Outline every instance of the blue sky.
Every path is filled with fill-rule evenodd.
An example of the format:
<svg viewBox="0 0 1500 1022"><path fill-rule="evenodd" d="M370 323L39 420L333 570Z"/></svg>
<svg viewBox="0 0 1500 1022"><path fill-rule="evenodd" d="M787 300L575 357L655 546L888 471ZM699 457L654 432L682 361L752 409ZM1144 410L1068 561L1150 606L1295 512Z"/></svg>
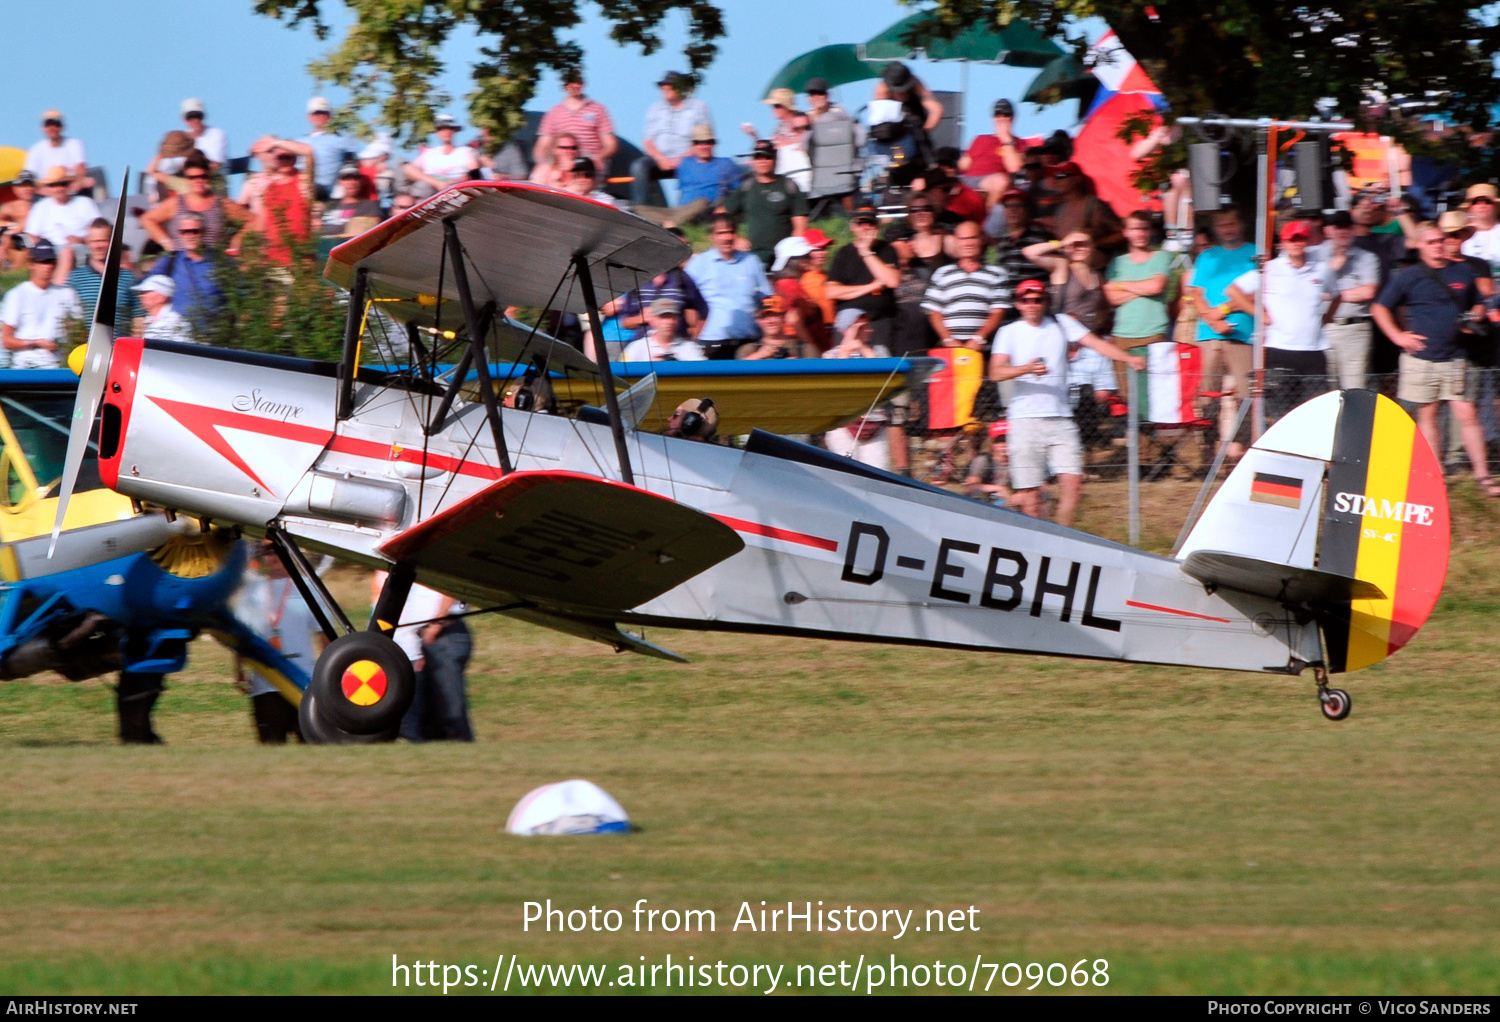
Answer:
<svg viewBox="0 0 1500 1022"><path fill-rule="evenodd" d="M166 131L179 127L178 104L189 95L203 98L212 124L227 130L232 155L244 155L253 139L267 132L296 137L305 132L304 105L318 90L305 65L333 43L319 41L309 28L293 29L253 13L252 0L53 0L46 4L6 4L8 102L0 110L0 144L27 147L39 138L39 113L57 107L65 113L69 133L85 141L91 163L107 166L113 182L125 164L142 169ZM733 139L738 125L749 120L764 133L771 124L768 108L757 102L770 78L787 60L822 44L863 41L912 10L892 0L720 0L728 33L699 93L710 104L721 139ZM590 93L608 106L622 135L638 142L647 107L658 96L652 84L664 70L682 67L683 22L673 19L664 35L665 46L650 58L612 43L596 8L585 4L585 21L575 36L584 50ZM1036 71L974 64L969 70L968 134L985 128L990 103L1000 95L1018 100ZM469 65L478 50L473 38L452 41L443 85L453 97L449 111L464 117ZM1077 105L1070 102L1043 111L1018 103L1018 130L1026 135L1071 125ZM912 64L933 89L957 90L961 78L959 64ZM867 101L872 83L856 83L837 89L835 97L853 110ZM562 97L558 82L548 79L530 106L542 110ZM332 20L345 16L341 3L324 2Z"/></svg>

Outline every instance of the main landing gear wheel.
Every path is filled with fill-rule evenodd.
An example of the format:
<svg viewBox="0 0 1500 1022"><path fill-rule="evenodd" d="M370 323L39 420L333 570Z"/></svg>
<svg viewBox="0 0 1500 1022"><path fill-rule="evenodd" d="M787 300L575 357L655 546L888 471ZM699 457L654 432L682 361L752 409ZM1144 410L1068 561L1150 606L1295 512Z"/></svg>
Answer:
<svg viewBox="0 0 1500 1022"><path fill-rule="evenodd" d="M1347 692L1341 689L1333 688L1327 688L1320 693L1320 700L1322 713L1329 721L1341 721L1349 716L1352 706L1351 698Z"/></svg>
<svg viewBox="0 0 1500 1022"><path fill-rule="evenodd" d="M372 632L350 632L332 641L318 658L304 700L310 695L316 702L314 719L353 735L377 735L398 728L415 694L414 672L407 656L393 640Z"/></svg>
<svg viewBox="0 0 1500 1022"><path fill-rule="evenodd" d="M298 711L300 730L305 741L309 744L373 744L395 741L399 732L399 724L384 732L368 735L357 735L338 729L327 721L313 694L309 691L304 693Z"/></svg>

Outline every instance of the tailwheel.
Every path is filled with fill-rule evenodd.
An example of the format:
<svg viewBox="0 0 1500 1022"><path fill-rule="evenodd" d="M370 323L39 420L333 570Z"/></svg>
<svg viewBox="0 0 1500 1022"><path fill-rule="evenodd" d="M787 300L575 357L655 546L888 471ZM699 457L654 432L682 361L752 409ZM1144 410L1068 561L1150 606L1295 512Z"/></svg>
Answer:
<svg viewBox="0 0 1500 1022"><path fill-rule="evenodd" d="M1352 706L1351 698L1345 690L1334 688L1325 688L1319 692L1322 713L1329 721L1341 721L1349 716Z"/></svg>
<svg viewBox="0 0 1500 1022"><path fill-rule="evenodd" d="M1313 668L1322 713L1329 721L1341 721L1348 717L1352 707L1352 700L1345 690L1328 687L1329 674L1324 663L1314 663Z"/></svg>
<svg viewBox="0 0 1500 1022"><path fill-rule="evenodd" d="M350 632L332 641L318 658L304 700L311 697L316 703L309 708L312 718L351 735L377 735L397 729L416 692L414 673L408 657L393 640L372 632Z"/></svg>
<svg viewBox="0 0 1500 1022"><path fill-rule="evenodd" d="M327 721L318 704L315 695L310 691L304 692L298 711L300 730L305 741L310 744L370 744L394 741L399 731L399 724L383 732L367 735L357 735L339 729Z"/></svg>

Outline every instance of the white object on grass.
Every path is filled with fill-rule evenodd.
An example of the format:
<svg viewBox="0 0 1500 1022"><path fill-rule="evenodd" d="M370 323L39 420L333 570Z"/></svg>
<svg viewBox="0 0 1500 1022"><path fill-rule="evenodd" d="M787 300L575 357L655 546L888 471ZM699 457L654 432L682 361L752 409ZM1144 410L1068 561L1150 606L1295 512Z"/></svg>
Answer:
<svg viewBox="0 0 1500 1022"><path fill-rule="evenodd" d="M587 780L574 779L544 785L532 790L519 801L507 820L506 830L510 833L523 836L542 835L573 835L629 832L630 826L628 815L618 802L600 787Z"/></svg>

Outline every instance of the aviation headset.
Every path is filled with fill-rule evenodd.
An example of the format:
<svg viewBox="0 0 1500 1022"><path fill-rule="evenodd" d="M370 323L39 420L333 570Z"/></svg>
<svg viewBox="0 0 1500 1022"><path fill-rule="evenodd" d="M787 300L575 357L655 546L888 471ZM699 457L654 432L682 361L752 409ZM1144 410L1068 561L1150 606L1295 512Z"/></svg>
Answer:
<svg viewBox="0 0 1500 1022"><path fill-rule="evenodd" d="M714 431L707 418L706 413L710 410L716 408L712 398L705 397L700 399L698 408L684 413L679 424L679 430L682 435L702 439L708 439Z"/></svg>

